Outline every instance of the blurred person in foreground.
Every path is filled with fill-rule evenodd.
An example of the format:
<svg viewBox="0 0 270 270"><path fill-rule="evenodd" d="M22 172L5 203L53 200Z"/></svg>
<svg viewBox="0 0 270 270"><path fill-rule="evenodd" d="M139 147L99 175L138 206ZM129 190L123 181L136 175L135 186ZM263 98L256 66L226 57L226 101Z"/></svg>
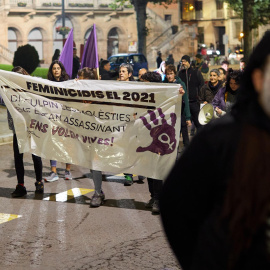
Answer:
<svg viewBox="0 0 270 270"><path fill-rule="evenodd" d="M208 124L198 133L171 172L164 184L160 200L160 210L165 232L183 270L205 270L214 269L223 270L250 269L266 270L270 269L270 230L269 226L270 206L270 104L270 32L268 31L256 47L246 67L241 84L237 101L231 111L223 117Z"/></svg>

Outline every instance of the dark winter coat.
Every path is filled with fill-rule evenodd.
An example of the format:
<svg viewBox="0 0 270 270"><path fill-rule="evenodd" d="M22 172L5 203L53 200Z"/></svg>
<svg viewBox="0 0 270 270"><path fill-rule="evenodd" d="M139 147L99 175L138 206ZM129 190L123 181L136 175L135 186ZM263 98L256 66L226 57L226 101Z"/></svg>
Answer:
<svg viewBox="0 0 270 270"><path fill-rule="evenodd" d="M199 92L201 88L204 84L204 80L200 71L192 68L188 68L190 69L183 69L179 71L177 76L184 82L187 88L188 95L189 99L189 102L195 102L199 100Z"/></svg>
<svg viewBox="0 0 270 270"><path fill-rule="evenodd" d="M200 102L204 102L206 101L208 103L212 103L213 100L218 91L222 88L222 84L220 81L218 84L215 91L213 91L210 87L211 82L209 82L203 86L202 87L200 90L199 97Z"/></svg>
<svg viewBox="0 0 270 270"><path fill-rule="evenodd" d="M229 113L222 118L214 121L205 126L194 138L175 166L164 184L160 200L161 215L166 234L171 245L181 265L183 270L223 270L227 269L228 261L228 237L226 228L224 223L219 227L220 215L223 204L223 200L227 185L233 171L234 159L243 129L247 125L253 126L266 131L270 134L270 121L256 101L247 108L237 114ZM240 258L239 265L242 266L236 269L252 270L258 269L263 270L270 269L270 265L265 244L266 238L265 231L258 233L250 248Z"/></svg>

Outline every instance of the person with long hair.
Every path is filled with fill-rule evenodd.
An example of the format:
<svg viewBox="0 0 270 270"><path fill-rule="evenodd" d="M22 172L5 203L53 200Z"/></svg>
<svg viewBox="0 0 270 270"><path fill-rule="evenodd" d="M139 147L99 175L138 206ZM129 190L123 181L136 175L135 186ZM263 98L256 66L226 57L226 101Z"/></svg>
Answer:
<svg viewBox="0 0 270 270"><path fill-rule="evenodd" d="M229 69L227 79L225 86L219 89L219 90L214 97L212 103L214 107L216 113L218 117L220 117L226 114L226 113L230 111L237 98L238 92L239 94L240 81L242 77L242 71Z"/></svg>
<svg viewBox="0 0 270 270"><path fill-rule="evenodd" d="M202 270L217 269L222 270L251 269L266 270L270 269L270 180L270 55L270 33L268 30L254 50L248 62L241 81L237 99L231 111L221 118L205 126L194 138L169 175L164 184L160 200L160 208L163 225L170 244L183 270Z"/></svg>
<svg viewBox="0 0 270 270"><path fill-rule="evenodd" d="M15 169L17 177L17 181L18 183L15 190L11 193L12 197L21 197L26 195L27 191L24 185L24 165L23 158L24 154L19 152L19 149L16 135L13 120L9 112L8 113L8 121L9 127L13 132L13 147L14 155ZM32 159L34 164L34 168L36 177L36 181L35 184L36 188L35 192L38 193L43 193L44 191L44 185L42 179L42 162L41 158L33 154L32 155ZM15 72L24 75L29 75L27 71L21 67L17 66L12 69L12 72Z"/></svg>
<svg viewBox="0 0 270 270"><path fill-rule="evenodd" d="M56 60L51 63L51 64L49 68L47 76L48 80L53 81L60 82L64 81L69 80L69 77L62 62ZM51 174L50 172L49 176L45 177L44 178L46 182L53 182L58 180L59 178L56 167L57 167L57 161L55 160L50 160L51 170ZM67 163L66 166L65 173L65 177L64 175L65 180L70 180L72 179L72 175L70 171L71 166L72 165Z"/></svg>

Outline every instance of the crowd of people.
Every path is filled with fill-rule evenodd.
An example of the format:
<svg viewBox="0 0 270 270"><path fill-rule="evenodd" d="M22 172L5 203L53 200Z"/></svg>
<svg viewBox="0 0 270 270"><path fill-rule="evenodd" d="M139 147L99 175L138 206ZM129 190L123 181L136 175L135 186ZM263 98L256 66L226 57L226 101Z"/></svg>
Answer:
<svg viewBox="0 0 270 270"><path fill-rule="evenodd" d="M148 82L169 83L180 84L180 92L183 96L182 100L181 123L181 128L179 138L182 134L184 149L190 144L190 137L188 129L193 124L198 132L202 127L198 119L201 106L208 103L212 103L218 116L221 116L229 112L236 99L242 72L230 70L228 61L223 62L219 69L214 69L210 71L210 81L205 81L202 75L203 62L201 55L196 55L197 62L193 66L189 55L183 55L178 66L174 66L174 60L171 54L165 62L161 60L162 55L159 51L157 61L159 64L159 68L151 72L144 68L139 69L137 82ZM61 82L75 78L75 80L95 80L99 79L104 80L114 80L117 74L119 81L135 81L132 64L126 63L121 64L118 73L110 71L110 63L107 59L100 62L99 74L96 69L87 68L79 69L80 64L74 48L74 53L72 78L69 78L64 66L58 59L60 51L55 51L52 62L49 68L47 76L48 80ZM53 182L59 180L59 176L57 172L57 160L50 160L51 170L50 174L42 178L42 162L40 158L33 155L34 164L36 175L36 192L44 192L44 186L43 179L47 182ZM24 186L23 175L23 163L22 156L19 152L16 142L16 135L13 127L14 135L14 146L15 166L18 179L18 183L15 190L12 194L13 197L25 196L27 192ZM157 179L147 178L150 194L150 200L146 204L146 208L152 208L152 213L159 213L159 196L162 186L162 181ZM91 170L95 189L90 205L93 207L98 207L104 203L105 195L102 189L102 171ZM64 180L72 180L71 168L72 164L66 164ZM133 175L128 173L124 173L125 178L124 185L129 186L133 185ZM27 75L26 71L22 73L22 69L17 67L12 71ZM144 179L143 175L138 177L140 180ZM9 115L10 122L12 122L11 116Z"/></svg>
<svg viewBox="0 0 270 270"><path fill-rule="evenodd" d="M263 38L254 50L247 64L243 60L239 70L231 70L227 61L222 62L220 68L210 70L209 81L205 81L201 73L202 68L201 57L197 55L198 63L191 65L191 56L183 55L177 68L172 57L167 61L162 61L160 51L157 60L159 65L156 70L151 72L145 69L139 71L138 82L172 83L181 85L179 92L182 96L181 129L185 150L165 181L147 177L150 199L144 207L151 208L154 214L160 213L165 231L172 248L183 269L197 270L222 269L226 270L245 269L258 269L262 270L270 268L269 251L270 242L269 237L270 173L269 169L270 153L270 32L266 32ZM23 154L19 154L17 139L12 119L9 113L9 124L14 133L13 148L18 183L12 196L21 197L27 194L24 182ZM114 78L110 72L110 62L104 59L101 63L99 78L96 69L84 68L78 71L77 80L110 80ZM95 189L90 205L97 208L104 203L105 196L102 186L102 171L91 170ZM54 60L49 68L48 79L54 81L64 81L69 79L61 62ZM200 108L206 104L212 104L218 119L202 127L198 120ZM36 176L36 192L41 193L45 191L42 176L42 159L32 154ZM119 69L118 81L134 81L132 64L122 63ZM56 161L51 161L51 174L43 179L49 182L58 180ZM188 131L192 121L197 129L197 134L190 142ZM125 186L133 185L133 174L125 174ZM65 180L73 179L70 172L71 164L66 164ZM20 67L14 67L13 72L28 75L26 71Z"/></svg>

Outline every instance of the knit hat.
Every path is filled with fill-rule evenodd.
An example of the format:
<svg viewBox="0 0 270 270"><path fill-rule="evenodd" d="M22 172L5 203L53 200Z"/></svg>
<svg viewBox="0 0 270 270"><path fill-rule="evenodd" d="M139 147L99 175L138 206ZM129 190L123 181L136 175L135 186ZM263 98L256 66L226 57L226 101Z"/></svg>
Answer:
<svg viewBox="0 0 270 270"><path fill-rule="evenodd" d="M190 57L188 55L184 55L181 60L181 61L184 60L186 60L189 64L190 62Z"/></svg>

